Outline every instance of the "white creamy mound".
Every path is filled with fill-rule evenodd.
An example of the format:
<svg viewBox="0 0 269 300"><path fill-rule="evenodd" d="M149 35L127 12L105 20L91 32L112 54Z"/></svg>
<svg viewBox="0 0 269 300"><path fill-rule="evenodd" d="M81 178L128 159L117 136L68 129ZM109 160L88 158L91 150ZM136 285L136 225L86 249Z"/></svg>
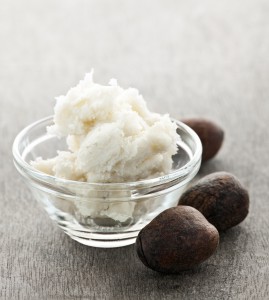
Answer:
<svg viewBox="0 0 269 300"><path fill-rule="evenodd" d="M102 183L135 181L160 176L169 172L172 167L172 155L177 152L177 142L179 137L176 131L176 125L170 120L169 116L150 112L143 98L135 88L122 89L115 80L111 80L109 86L104 86L93 82L91 72L75 87L70 89L66 95L58 97L54 110L54 125L48 128L48 132L66 138L69 151L60 151L56 157L45 160L40 158L31 163L34 167L46 173L66 179Z"/></svg>

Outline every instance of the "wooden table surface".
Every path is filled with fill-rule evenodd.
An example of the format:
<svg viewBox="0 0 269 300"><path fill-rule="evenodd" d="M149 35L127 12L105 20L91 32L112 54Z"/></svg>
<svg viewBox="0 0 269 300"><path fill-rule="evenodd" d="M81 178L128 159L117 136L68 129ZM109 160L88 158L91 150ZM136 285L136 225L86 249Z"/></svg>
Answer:
<svg viewBox="0 0 269 300"><path fill-rule="evenodd" d="M268 132L269 112L269 2L265 0L207 0L203 1L163 0L126 1L122 0L58 0L34 1L0 0L0 129L2 140L0 147L0 213L0 299L262 299L269 299L269 136ZM241 225L222 234L217 252L197 269L177 275L161 275L146 268L137 257L134 246L112 249L100 249L83 246L72 240L53 224L32 196L13 166L11 148L14 137L24 126L40 118L53 113L54 97L63 94L80 80L90 68L95 68L95 81L105 84L114 76L123 87L136 86L144 96L150 109L179 118L191 116L201 116L217 121L225 130L225 144L216 158L203 165L199 177L214 171L227 171L235 174L249 190L251 203L249 216Z"/></svg>

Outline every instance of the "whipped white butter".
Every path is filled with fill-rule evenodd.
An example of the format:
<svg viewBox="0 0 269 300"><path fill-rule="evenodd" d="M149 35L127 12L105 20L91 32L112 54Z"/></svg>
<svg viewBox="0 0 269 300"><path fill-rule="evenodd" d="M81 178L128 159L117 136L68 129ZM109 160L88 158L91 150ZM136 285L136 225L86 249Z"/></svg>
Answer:
<svg viewBox="0 0 269 300"><path fill-rule="evenodd" d="M48 132L66 138L69 151L61 151L55 158L44 160L39 158L32 163L34 167L46 173L66 179L101 183L134 181L161 176L169 172L172 166L172 155L177 152L176 143L179 137L176 131L176 125L172 123L168 115L161 115L149 111L143 98L135 88L124 89L117 85L116 80L111 80L109 86L104 86L93 82L91 72L75 87L70 89L66 95L58 97L54 110L54 125L48 128Z"/></svg>
<svg viewBox="0 0 269 300"><path fill-rule="evenodd" d="M111 80L109 85L105 86L94 83L91 72L76 86L70 89L65 96L58 96L54 110L54 125L48 128L48 133L66 138L68 151L59 151L56 157L47 159L39 158L31 163L37 169L48 174L65 179L95 183L115 183L130 182L157 177L169 173L172 167L172 157L177 151L177 142L180 138L176 131L176 126L170 119L168 115L161 115L149 111L143 98L135 88L124 89L117 85L116 80ZM86 197L94 200L88 201L77 199L74 203L79 214L86 218L110 218L119 222L123 222L132 217L135 209L139 211L140 207L135 208L136 204L132 201L110 202L109 198L115 198L120 191L102 195L103 201L98 202L96 192L87 191ZM122 194L118 195L122 200Z"/></svg>

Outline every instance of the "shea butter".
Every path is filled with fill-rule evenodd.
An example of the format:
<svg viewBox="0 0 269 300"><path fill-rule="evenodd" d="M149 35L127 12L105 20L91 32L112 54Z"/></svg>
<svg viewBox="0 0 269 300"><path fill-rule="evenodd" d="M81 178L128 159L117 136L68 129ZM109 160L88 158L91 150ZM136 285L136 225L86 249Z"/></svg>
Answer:
<svg viewBox="0 0 269 300"><path fill-rule="evenodd" d="M93 72L91 72L76 86L70 89L66 95L57 98L54 110L54 125L48 128L48 133L66 138L68 149L64 151L59 151L57 156L49 159L39 158L31 163L37 169L48 174L65 179L98 183L131 182L161 176L169 173L172 167L172 157L177 151L177 143L179 136L176 132L176 126L170 119L168 115L162 115L149 111L143 98L135 88L124 89L118 85L116 80L111 80L109 85L105 86L93 82Z"/></svg>

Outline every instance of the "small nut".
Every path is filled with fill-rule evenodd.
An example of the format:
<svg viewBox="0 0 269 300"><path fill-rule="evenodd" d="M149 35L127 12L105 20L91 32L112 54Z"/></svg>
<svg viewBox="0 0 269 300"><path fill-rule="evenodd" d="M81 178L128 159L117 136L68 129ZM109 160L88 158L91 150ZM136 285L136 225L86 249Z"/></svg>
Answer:
<svg viewBox="0 0 269 300"><path fill-rule="evenodd" d="M188 205L193 207L200 211L210 223L214 225L219 231L224 231L242 222L247 216L249 208L249 196L247 190L243 187L239 181L234 175L224 172L215 172L201 179L193 186L183 193L179 201L179 205Z"/></svg>
<svg viewBox="0 0 269 300"><path fill-rule="evenodd" d="M201 213L192 207L186 206L177 206L164 211L154 219L140 231L136 241L136 250L141 261L148 267L156 271L166 273L175 273L192 268L196 266L211 256L216 250L219 240L219 235L217 229L207 221Z"/></svg>
<svg viewBox="0 0 269 300"><path fill-rule="evenodd" d="M224 136L224 132L222 128L215 123L209 120L198 118L187 118L189 119L184 119L181 121L190 127L196 132L200 139L203 147L202 160L204 162L214 157L220 149L223 142Z"/></svg>

